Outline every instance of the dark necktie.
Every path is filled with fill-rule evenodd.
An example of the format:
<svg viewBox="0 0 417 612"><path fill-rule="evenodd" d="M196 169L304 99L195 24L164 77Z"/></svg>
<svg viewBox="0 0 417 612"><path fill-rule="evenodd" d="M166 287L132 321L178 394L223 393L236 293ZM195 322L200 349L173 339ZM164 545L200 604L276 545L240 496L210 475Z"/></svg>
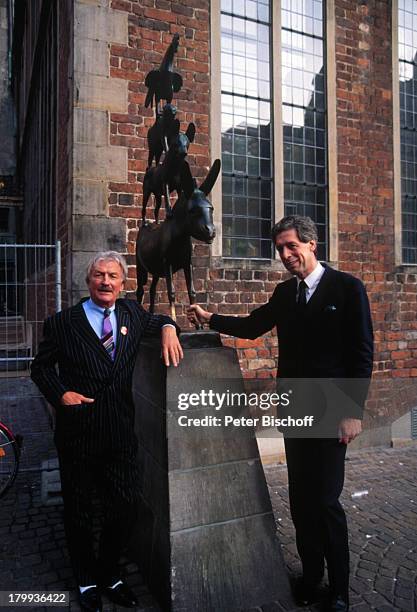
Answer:
<svg viewBox="0 0 417 612"><path fill-rule="evenodd" d="M303 279L299 284L298 289L298 294L297 303L300 308L304 308L305 307L307 303L306 294L307 285Z"/></svg>
<svg viewBox="0 0 417 612"><path fill-rule="evenodd" d="M107 308L104 311L103 325L102 330L102 334L101 341L106 351L109 355L112 360L114 359L114 352L115 346L114 342L113 331L110 319L111 310Z"/></svg>

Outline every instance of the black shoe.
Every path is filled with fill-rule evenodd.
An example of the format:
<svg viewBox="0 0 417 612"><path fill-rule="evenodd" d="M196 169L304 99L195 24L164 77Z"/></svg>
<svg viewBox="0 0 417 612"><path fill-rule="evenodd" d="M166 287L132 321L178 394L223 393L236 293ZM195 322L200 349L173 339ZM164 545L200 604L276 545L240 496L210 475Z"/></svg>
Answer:
<svg viewBox="0 0 417 612"><path fill-rule="evenodd" d="M102 603L99 591L97 587L91 587L82 593L79 591L78 597L81 608L90 612L102 612Z"/></svg>
<svg viewBox="0 0 417 612"><path fill-rule="evenodd" d="M302 577L298 577L295 581L293 585L293 592L296 603L301 606L306 606L311 605L318 602L321 598L320 588L319 590L320 581L316 583L312 584L306 582Z"/></svg>
<svg viewBox="0 0 417 612"><path fill-rule="evenodd" d="M105 593L110 600L114 603L121 606L125 607L132 608L138 605L138 600L136 596L132 590L122 581L119 585L113 588L107 587L104 590Z"/></svg>
<svg viewBox="0 0 417 612"><path fill-rule="evenodd" d="M341 596L332 596L329 600L325 609L328 612L348 612L349 608L349 604L346 599Z"/></svg>

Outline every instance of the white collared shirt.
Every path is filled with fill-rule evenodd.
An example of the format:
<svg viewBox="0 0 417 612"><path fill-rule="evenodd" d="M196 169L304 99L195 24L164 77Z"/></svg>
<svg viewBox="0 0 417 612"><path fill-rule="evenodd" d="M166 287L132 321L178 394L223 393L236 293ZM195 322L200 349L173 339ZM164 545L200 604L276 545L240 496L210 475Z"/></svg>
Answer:
<svg viewBox="0 0 417 612"><path fill-rule="evenodd" d="M307 286L306 293L306 301L308 302L311 298L315 291L324 273L325 269L320 262L317 262L317 266L315 268L307 277L303 279ZM298 299L298 295L299 285L302 279L297 278L297 301Z"/></svg>
<svg viewBox="0 0 417 612"><path fill-rule="evenodd" d="M82 303L84 311L91 326L100 340L102 336L104 313L105 308L99 306L93 302L91 298ZM109 308L110 312L110 320L112 327L114 344L116 347L117 331L117 321L115 309L115 304Z"/></svg>

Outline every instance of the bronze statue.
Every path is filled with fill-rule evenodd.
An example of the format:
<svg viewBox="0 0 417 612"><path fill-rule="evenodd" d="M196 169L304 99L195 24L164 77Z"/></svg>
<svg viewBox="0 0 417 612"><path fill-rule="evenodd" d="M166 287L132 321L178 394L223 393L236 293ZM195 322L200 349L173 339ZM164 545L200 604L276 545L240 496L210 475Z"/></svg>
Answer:
<svg viewBox="0 0 417 612"><path fill-rule="evenodd" d="M215 228L213 222L213 207L207 198L216 180L220 170L220 160L216 159L205 180L200 187L196 187L187 162L183 164L181 176L181 195L173 208L171 216L160 224L147 224L142 226L139 232L136 245L137 285L137 298L140 304L143 300L144 288L148 279L148 273L152 273L152 280L150 288L150 312L154 311L156 288L160 277L166 277L168 296L173 318L175 318L175 291L173 283L173 274L183 268L186 281L187 290L191 304L195 303L195 291L193 283L191 258L192 252L192 237L209 245L215 237Z"/></svg>
<svg viewBox="0 0 417 612"><path fill-rule="evenodd" d="M142 220L144 223L146 216L146 208L150 195L153 194L155 201L155 221L157 222L163 194L165 199L165 206L167 214L171 213L170 198L170 193L176 191L179 198L181 191L181 187L180 178L182 166L186 157L190 143L193 142L195 134L195 127L194 123L190 123L185 134L179 134L180 123L176 119L171 125L170 132L168 135L168 149L165 154L163 162L155 167L151 167L147 169L143 182Z"/></svg>
<svg viewBox="0 0 417 612"><path fill-rule="evenodd" d="M148 88L148 91L145 102L145 107L152 106L154 100L157 107L160 100L165 99L169 104L172 100L173 94L181 89L183 81L181 76L177 73L173 72L173 64L174 56L177 51L179 44L179 35L177 32L173 37L172 41L166 52L159 69L150 71L145 78L145 84Z"/></svg>
<svg viewBox="0 0 417 612"><path fill-rule="evenodd" d="M167 140L169 135L173 128L174 121L178 122L178 133L179 131L179 123L175 118L177 112L177 108L170 104L166 104L163 108L160 114L157 107L155 124L148 130L147 139L149 152L148 159L148 168L151 167L154 157L156 165L158 165L163 152L168 150L168 144Z"/></svg>
<svg viewBox="0 0 417 612"><path fill-rule="evenodd" d="M155 100L155 122L148 131L148 144L149 148L148 165L143 182L142 222L136 243L137 285L137 299L141 304L149 273L153 274L150 289L150 311L154 312L156 288L160 277L165 277L172 316L175 320L175 291L173 283L173 274L180 269L184 270L188 294L191 304L195 303L195 292L192 275L192 238L210 244L215 236L215 228L213 222L213 207L206 197L212 189L220 170L220 160L215 160L204 181L199 188L193 178L186 158L189 146L194 140L196 130L194 124L190 123L185 133L181 133L176 107L172 105L173 93L179 91L182 85L182 77L173 71L173 60L179 44L179 35L175 34L160 66L159 70L153 70L145 77L145 85L149 87L144 106L152 106ZM155 197L155 223L146 222L146 208L151 193ZM165 199L166 217L162 223L158 223L158 216L163 194ZM170 193L177 192L177 199L172 209L170 203ZM166 100L166 104L161 108L160 100ZM155 166L151 165L155 158Z"/></svg>

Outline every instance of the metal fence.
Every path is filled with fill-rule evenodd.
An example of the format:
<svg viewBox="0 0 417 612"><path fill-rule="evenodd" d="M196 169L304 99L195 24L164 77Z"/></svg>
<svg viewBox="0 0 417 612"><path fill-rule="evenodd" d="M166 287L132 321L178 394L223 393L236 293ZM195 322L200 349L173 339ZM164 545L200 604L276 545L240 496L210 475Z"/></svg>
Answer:
<svg viewBox="0 0 417 612"><path fill-rule="evenodd" d="M0 373L10 375L27 371L39 341L43 322L47 315L61 309L61 288L60 243L52 245L13 244L4 243L0 245Z"/></svg>
<svg viewBox="0 0 417 612"><path fill-rule="evenodd" d="M41 455L44 459L53 456L53 444L49 421L40 393L29 377L30 366L42 336L43 322L46 317L61 309L61 265L60 242L50 245L9 243L3 235L0 247L0 419L15 432L24 436L24 452L22 456L22 468L28 469L39 463ZM48 447L48 453L43 449L46 443Z"/></svg>

